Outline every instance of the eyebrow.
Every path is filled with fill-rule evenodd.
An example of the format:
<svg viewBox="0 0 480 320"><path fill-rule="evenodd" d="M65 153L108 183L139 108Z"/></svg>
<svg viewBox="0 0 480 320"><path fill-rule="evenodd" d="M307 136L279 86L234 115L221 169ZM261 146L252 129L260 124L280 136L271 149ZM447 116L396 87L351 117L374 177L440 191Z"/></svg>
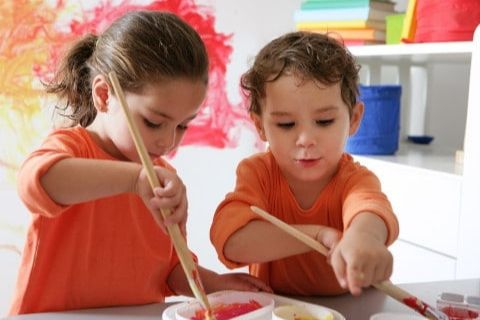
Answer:
<svg viewBox="0 0 480 320"><path fill-rule="evenodd" d="M150 112L155 114L161 116L170 120L172 120L172 117L167 114L163 112L158 111L153 108L148 108L148 109Z"/></svg>
<svg viewBox="0 0 480 320"><path fill-rule="evenodd" d="M315 114L328 112L330 111L339 109L339 107L334 105L330 105L315 109ZM281 111L274 111L269 114L272 116L288 116L292 113Z"/></svg>
<svg viewBox="0 0 480 320"><path fill-rule="evenodd" d="M169 120L173 120L173 118L167 114L163 112L158 111L152 108L148 108L149 111L155 114L163 117ZM198 114L199 113L196 113L191 116L187 118L184 120L182 121L190 121L196 118Z"/></svg>

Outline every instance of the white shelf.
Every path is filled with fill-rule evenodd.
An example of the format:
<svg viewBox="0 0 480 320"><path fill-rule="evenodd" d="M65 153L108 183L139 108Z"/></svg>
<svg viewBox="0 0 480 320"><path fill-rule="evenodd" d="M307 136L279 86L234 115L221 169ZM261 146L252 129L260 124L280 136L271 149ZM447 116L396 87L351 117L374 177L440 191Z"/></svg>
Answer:
<svg viewBox="0 0 480 320"><path fill-rule="evenodd" d="M386 45L375 45L353 46L349 47L350 52L357 58L358 62L363 63L374 62L372 63L387 62L392 62L396 63L404 61L411 63L415 63L446 62L450 63L455 62L467 62L471 59L471 55L473 48L473 42L444 42L442 43L420 43L408 44Z"/></svg>
<svg viewBox="0 0 480 320"><path fill-rule="evenodd" d="M359 161L369 167L367 163L374 164L375 161L381 161L399 165L430 170L461 176L463 172L463 168L461 164L457 163L455 159L456 150L450 150L439 147L433 143L430 145L424 145L405 142L401 142L398 150L395 155L380 155L376 156L372 155L354 155Z"/></svg>

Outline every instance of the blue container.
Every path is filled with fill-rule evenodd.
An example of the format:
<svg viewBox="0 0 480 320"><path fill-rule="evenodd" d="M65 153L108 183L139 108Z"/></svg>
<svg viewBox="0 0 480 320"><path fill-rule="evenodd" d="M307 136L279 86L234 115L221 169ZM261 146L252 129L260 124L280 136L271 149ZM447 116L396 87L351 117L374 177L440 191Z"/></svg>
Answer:
<svg viewBox="0 0 480 320"><path fill-rule="evenodd" d="M400 115L401 86L397 85L361 86L360 87L360 95L359 99L364 102L365 110L364 115L357 133L349 138L346 145L346 151L352 154L390 155L395 153L398 149L400 125L399 119Z"/></svg>

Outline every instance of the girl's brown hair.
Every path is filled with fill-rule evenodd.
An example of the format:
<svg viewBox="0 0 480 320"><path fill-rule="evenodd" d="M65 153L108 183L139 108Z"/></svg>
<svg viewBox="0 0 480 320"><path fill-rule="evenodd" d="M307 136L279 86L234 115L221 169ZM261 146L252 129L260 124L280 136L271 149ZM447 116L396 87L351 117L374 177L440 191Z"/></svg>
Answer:
<svg viewBox="0 0 480 320"><path fill-rule="evenodd" d="M202 80L208 83L208 58L205 46L197 32L185 22L172 13L153 11L135 11L126 14L117 20L99 36L89 34L75 44L66 54L52 82L46 85L46 92L55 94L64 103L56 108L62 110L62 114L72 120L72 126L79 125L86 127L96 118L96 110L93 104L91 88L91 83L94 77L99 74L107 75L111 70L116 73L124 90L134 92L140 91L145 84L174 78L183 77Z"/></svg>
<svg viewBox="0 0 480 320"><path fill-rule="evenodd" d="M353 57L345 47L335 39L327 35L307 32L292 32L275 39L262 48L256 57L253 66L241 77L241 87L249 99L249 112L262 115L261 101L265 96L265 86L267 82L272 82L285 74L293 74L304 80L314 80L326 85L340 83L342 100L348 105L350 114L357 100L358 92L358 73L360 68Z"/></svg>

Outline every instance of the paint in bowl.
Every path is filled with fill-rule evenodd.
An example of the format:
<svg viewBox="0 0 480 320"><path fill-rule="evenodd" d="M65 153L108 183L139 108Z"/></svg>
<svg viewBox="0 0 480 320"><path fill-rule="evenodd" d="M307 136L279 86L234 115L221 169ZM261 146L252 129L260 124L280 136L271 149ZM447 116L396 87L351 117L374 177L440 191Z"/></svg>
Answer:
<svg viewBox="0 0 480 320"><path fill-rule="evenodd" d="M220 291L207 296L214 316L218 320L227 320L231 319L240 320L270 320L274 305L274 300L269 294L257 292L237 291ZM199 302L195 300L187 303L176 310L175 316L176 320L204 320L205 311Z"/></svg>

